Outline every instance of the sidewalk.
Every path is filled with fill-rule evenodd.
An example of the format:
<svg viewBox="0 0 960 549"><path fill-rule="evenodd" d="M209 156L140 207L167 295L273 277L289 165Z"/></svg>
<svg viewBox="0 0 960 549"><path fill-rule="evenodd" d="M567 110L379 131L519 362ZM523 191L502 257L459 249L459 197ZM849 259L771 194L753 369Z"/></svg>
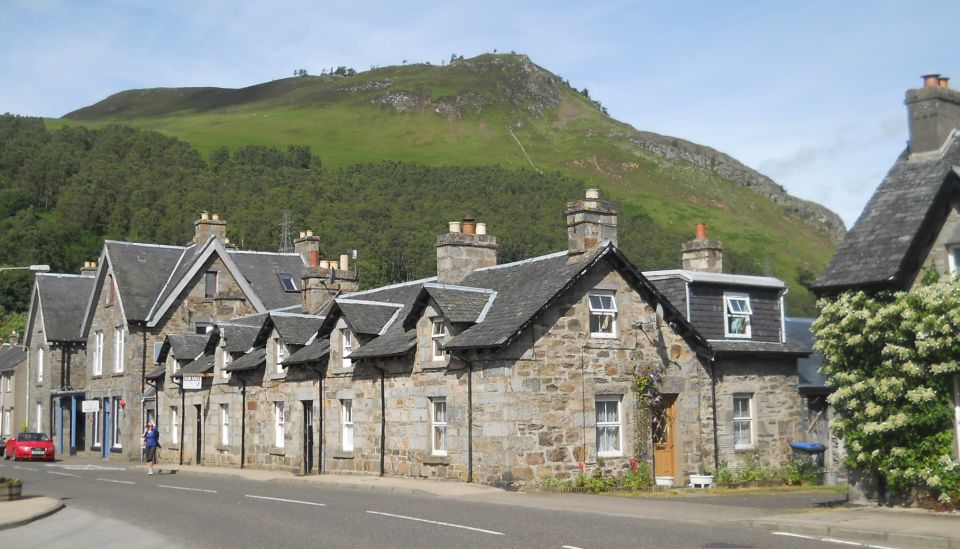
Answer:
<svg viewBox="0 0 960 549"><path fill-rule="evenodd" d="M0 530L15 528L48 516L62 509L64 505L61 500L47 497L28 496L18 500L0 502Z"/></svg>

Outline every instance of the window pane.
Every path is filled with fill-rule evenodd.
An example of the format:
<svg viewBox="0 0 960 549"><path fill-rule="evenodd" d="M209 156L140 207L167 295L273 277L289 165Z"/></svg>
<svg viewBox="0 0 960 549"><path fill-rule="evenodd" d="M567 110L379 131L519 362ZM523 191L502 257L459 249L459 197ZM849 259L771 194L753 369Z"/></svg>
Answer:
<svg viewBox="0 0 960 549"><path fill-rule="evenodd" d="M731 334L746 334L747 318L742 316L730 316L728 319L728 332Z"/></svg>
<svg viewBox="0 0 960 549"><path fill-rule="evenodd" d="M434 449L440 451L445 451L446 449L445 438L446 426L436 426L434 429Z"/></svg>

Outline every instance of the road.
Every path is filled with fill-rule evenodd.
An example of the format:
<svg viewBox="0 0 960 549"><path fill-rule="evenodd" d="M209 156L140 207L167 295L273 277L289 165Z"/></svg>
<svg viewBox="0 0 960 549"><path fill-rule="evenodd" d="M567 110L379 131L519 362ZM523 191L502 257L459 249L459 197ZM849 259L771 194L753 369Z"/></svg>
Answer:
<svg viewBox="0 0 960 549"><path fill-rule="evenodd" d="M732 522L714 522L699 503L681 503L675 519L637 516L632 500L617 498L586 498L570 495L532 496L498 493L491 497L448 497L359 490L281 481L263 482L228 476L180 472L148 476L138 464L69 460L55 463L0 462L0 475L21 477L25 483L24 496L41 495L64 499L67 509L30 525L0 532L0 546L149 547L251 548L274 547L454 547L458 549L497 547L590 548L609 547L774 548L840 547L833 543L749 530ZM584 506L593 500L602 503L602 507Z"/></svg>

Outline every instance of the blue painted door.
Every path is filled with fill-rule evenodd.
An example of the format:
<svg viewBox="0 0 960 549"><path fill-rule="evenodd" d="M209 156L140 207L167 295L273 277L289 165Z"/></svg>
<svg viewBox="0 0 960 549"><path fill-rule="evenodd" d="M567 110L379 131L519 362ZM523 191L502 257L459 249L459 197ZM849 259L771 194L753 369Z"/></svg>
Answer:
<svg viewBox="0 0 960 549"><path fill-rule="evenodd" d="M112 423L111 404L110 399L103 399L103 406L104 411L103 418L103 445L102 450L104 459L109 459L110 453L112 428L111 430Z"/></svg>

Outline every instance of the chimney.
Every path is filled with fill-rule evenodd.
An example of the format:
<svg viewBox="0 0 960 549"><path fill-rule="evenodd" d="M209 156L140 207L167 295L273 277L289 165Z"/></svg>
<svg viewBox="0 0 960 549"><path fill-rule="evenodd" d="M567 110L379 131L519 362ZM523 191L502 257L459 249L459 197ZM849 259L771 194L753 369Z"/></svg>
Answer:
<svg viewBox="0 0 960 549"><path fill-rule="evenodd" d="M10 333L9 340L9 344L12 346L17 346L19 342L19 336L18 331L14 330Z"/></svg>
<svg viewBox="0 0 960 549"><path fill-rule="evenodd" d="M599 199L599 189L587 189L585 199L574 202L568 203L565 212L568 235L568 263L580 261L586 258L588 254L600 246L609 242L618 245L618 212L613 204Z"/></svg>
<svg viewBox="0 0 960 549"><path fill-rule="evenodd" d="M702 223L697 223L695 239L684 243L682 247L682 269L687 270L722 273L722 242L708 238L706 225Z"/></svg>
<svg viewBox="0 0 960 549"><path fill-rule="evenodd" d="M95 276L97 269L97 261L84 261L84 264L80 271L80 276Z"/></svg>
<svg viewBox="0 0 960 549"><path fill-rule="evenodd" d="M299 232L299 237L294 242L294 248L296 252L300 254L305 264L316 268L319 264L319 237L313 235L312 229Z"/></svg>
<svg viewBox="0 0 960 549"><path fill-rule="evenodd" d="M194 244L201 246L208 240L211 235L215 235L224 241L226 237L226 221L220 219L220 214L214 213L211 217L207 211L201 212L201 218L195 222L195 235L193 240Z"/></svg>
<svg viewBox="0 0 960 549"><path fill-rule="evenodd" d="M496 237L486 234L486 223L477 223L473 217L468 216L463 219L462 223L454 221L448 223L449 232L438 236L436 245L437 253L437 270L438 282L445 284L457 284L463 281L470 273L479 268L497 265L497 244ZM476 229L482 227L480 231Z"/></svg>
<svg viewBox="0 0 960 549"><path fill-rule="evenodd" d="M908 110L910 141L909 149L911 154L938 150L944 143L952 131L960 127L960 92L949 88L949 78L936 74L923 75L923 88L907 90L905 101Z"/></svg>
<svg viewBox="0 0 960 549"><path fill-rule="evenodd" d="M301 280L302 302L302 309L305 314L318 314L333 299L339 295L349 294L360 290L358 273L348 270L348 255L341 255L339 261L319 260L319 251L315 250L309 250L309 259ZM320 240L307 230L296 242L299 246L300 242L311 238Z"/></svg>

